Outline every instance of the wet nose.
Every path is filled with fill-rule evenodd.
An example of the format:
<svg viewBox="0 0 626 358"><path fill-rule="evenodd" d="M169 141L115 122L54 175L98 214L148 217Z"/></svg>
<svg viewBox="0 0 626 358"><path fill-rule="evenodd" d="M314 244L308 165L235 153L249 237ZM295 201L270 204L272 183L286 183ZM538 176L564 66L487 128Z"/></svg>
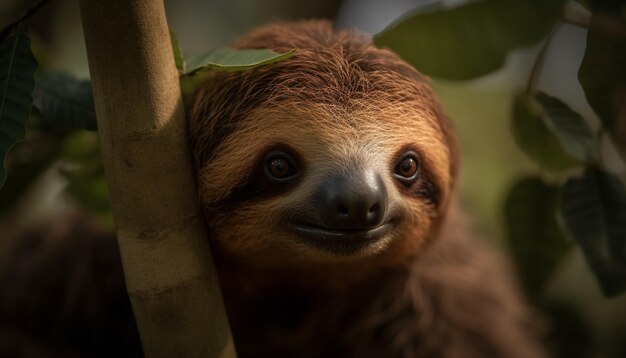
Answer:
<svg viewBox="0 0 626 358"><path fill-rule="evenodd" d="M381 224L385 215L387 196L386 188L379 175L371 171L354 172L347 175L331 177L323 182L320 189L322 207L325 224L332 228L343 229L362 229L375 227Z"/></svg>

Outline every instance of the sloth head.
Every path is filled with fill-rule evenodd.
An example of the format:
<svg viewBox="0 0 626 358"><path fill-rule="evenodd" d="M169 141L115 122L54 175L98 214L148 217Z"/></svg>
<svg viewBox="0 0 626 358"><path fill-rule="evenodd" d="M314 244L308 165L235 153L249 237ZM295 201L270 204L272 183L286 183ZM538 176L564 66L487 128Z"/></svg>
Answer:
<svg viewBox="0 0 626 358"><path fill-rule="evenodd" d="M239 48L265 48L283 52L296 48L296 54L286 61L240 73L215 73L196 90L189 115L191 138L201 198L214 243L221 255L262 262L269 256L275 264L363 260L398 261L417 254L436 229L446 208L456 171L456 148L449 127L426 79L390 51L375 48L369 38L347 31L334 31L327 22L312 21L290 24L273 24L253 31L234 44Z"/></svg>

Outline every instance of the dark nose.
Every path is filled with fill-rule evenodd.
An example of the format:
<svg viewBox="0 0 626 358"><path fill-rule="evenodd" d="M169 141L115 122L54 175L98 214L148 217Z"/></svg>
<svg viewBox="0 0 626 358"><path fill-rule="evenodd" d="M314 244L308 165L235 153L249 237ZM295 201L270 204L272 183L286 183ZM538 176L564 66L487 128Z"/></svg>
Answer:
<svg viewBox="0 0 626 358"><path fill-rule="evenodd" d="M325 224L331 228L342 229L362 229L374 227L380 225L385 215L387 196L386 188L379 175L371 171L355 171L342 176L329 177L321 184L319 194Z"/></svg>

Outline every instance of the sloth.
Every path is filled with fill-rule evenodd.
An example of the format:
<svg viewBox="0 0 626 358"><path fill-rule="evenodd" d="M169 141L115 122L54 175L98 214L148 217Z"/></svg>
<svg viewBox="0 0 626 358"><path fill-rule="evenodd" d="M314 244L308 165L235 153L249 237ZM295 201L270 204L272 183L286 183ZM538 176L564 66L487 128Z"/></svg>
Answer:
<svg viewBox="0 0 626 358"><path fill-rule="evenodd" d="M459 169L459 151L452 128L427 79L389 50L374 47L370 37L350 31L335 31L328 21L277 22L257 29L239 39L233 47L244 49L269 49L281 52L297 49L293 58L244 72L212 74L198 86L188 105L188 129L201 200L229 320L239 357L543 357L535 320L511 277L506 262L473 235L453 196ZM29 236L4 264L12 276L0 275L0 356L139 356L139 341L126 293L115 239L99 232L94 240L79 240L94 230L81 218L64 227Z"/></svg>
<svg viewBox="0 0 626 358"><path fill-rule="evenodd" d="M269 66L239 73L215 73L198 87L191 102L188 124L200 195L211 238L227 310L239 356L317 357L542 357L532 326L532 320L502 259L471 235L453 197L459 166L459 152L450 121L444 114L427 79L389 50L374 47L370 38L351 31L336 31L324 20L274 24L255 29L233 45L241 49L269 49L281 52L298 49L291 59Z"/></svg>

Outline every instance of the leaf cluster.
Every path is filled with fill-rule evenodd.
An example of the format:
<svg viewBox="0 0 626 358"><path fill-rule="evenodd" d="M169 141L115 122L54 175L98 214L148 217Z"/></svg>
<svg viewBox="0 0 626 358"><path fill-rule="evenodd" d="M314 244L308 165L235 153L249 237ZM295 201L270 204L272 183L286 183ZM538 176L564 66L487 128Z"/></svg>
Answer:
<svg viewBox="0 0 626 358"><path fill-rule="evenodd" d="M513 187L506 200L505 213L509 243L528 292L533 296L542 291L549 277L574 241L582 249L605 294L612 296L626 291L626 199L624 183L603 165L601 143L604 134L608 134L620 154L626 159L626 25L623 2L599 0L585 2L593 11L588 25L587 46L579 71L579 81L591 106L600 119L601 129L594 131L583 117L558 98L534 89L534 83L539 73L545 52L560 21L578 22L568 18L572 8L580 10L581 6L561 0L481 0L450 8L426 8L402 17L373 38L378 46L390 48L421 71L434 77L452 80L470 80L501 69L510 51L545 41L544 49L538 56L528 82L529 87L514 98L511 114L511 129L518 147L541 168L536 176L521 179Z"/></svg>

